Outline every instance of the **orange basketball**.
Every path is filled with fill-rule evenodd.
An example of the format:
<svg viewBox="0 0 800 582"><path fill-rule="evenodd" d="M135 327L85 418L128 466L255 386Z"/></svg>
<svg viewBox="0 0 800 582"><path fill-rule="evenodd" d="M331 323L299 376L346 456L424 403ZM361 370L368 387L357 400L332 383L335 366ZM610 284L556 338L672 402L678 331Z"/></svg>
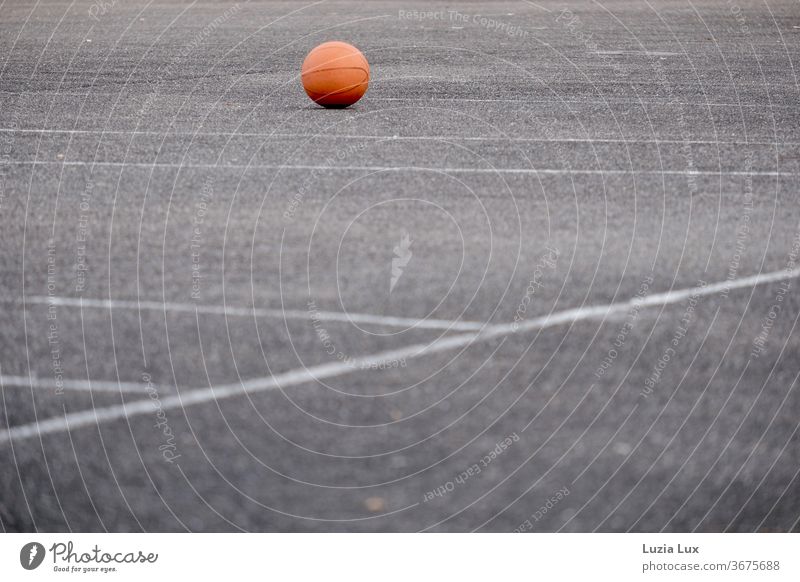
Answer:
<svg viewBox="0 0 800 582"><path fill-rule="evenodd" d="M344 42L332 41L319 45L310 52L303 62L301 76L304 89L311 99L322 106L330 108L342 108L351 105L359 100L367 90L369 78L369 65L363 54L355 47Z"/></svg>

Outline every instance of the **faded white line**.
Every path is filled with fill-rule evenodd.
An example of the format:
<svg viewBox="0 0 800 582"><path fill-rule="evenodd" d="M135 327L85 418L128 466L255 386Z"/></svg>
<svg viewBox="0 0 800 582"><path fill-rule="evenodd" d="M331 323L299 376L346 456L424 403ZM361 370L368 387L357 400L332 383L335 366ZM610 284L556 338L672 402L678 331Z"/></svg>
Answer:
<svg viewBox="0 0 800 582"><path fill-rule="evenodd" d="M198 313L239 317L263 317L311 320L312 314L314 318L324 321L371 324L381 326L462 331L478 331L484 328L487 324L471 321L461 321L437 319L420 319L359 313L268 309L210 305L161 302L156 301L106 300L87 298L72 298L56 296L32 296L25 299L25 303L83 307L89 309L116 309Z"/></svg>
<svg viewBox="0 0 800 582"><path fill-rule="evenodd" d="M526 3L549 13L552 13L552 10L549 9L534 2L530 0L524 0Z"/></svg>
<svg viewBox="0 0 800 582"><path fill-rule="evenodd" d="M595 51L595 54L601 55L618 56L666 56L684 56L684 54L672 52L650 51L626 50L613 50L611 51ZM728 104L721 104L724 105L730 105ZM703 105L702 103L697 105ZM732 106L736 104L730 104Z"/></svg>
<svg viewBox="0 0 800 582"><path fill-rule="evenodd" d="M121 382L102 380L95 381L81 380L57 380L53 378L47 378L20 376L0 375L0 388L12 387L40 389L51 389L55 390L62 389L73 391L108 392L117 393L121 392L146 394L146 389L149 385L141 383ZM160 392L175 392L172 386L152 385L154 389Z"/></svg>
<svg viewBox="0 0 800 582"><path fill-rule="evenodd" d="M588 104L609 106L616 105L650 105L654 106L663 105L701 108L706 107L742 108L755 109L762 108L763 105L752 103L698 102L692 102L620 99L557 100L531 99L497 98L470 98L448 97L439 98L417 97L372 97L369 101L406 102L420 102L426 104L459 103L497 103L530 104L542 103L553 104L576 105ZM778 103L771 107L778 109L792 109L794 105Z"/></svg>
<svg viewBox="0 0 800 582"><path fill-rule="evenodd" d="M765 140L708 140L696 139L679 140L673 139L599 138L556 138L534 137L490 136L428 135L417 136L345 134L277 133L247 132L197 132L173 130L168 131L138 130L80 130L76 129L0 128L0 132L46 134L89 135L151 135L161 137L167 136L220 137L254 137L268 139L324 139L398 141L495 141L521 143L583 143L594 144L598 143L625 144L676 144L739 145L798 146L800 142Z"/></svg>
<svg viewBox="0 0 800 582"><path fill-rule="evenodd" d="M353 359L350 363L335 362L290 371L268 377L214 387L192 389L182 394L167 396L161 399L162 409L175 409L241 395L285 388L317 380L340 376L394 360L413 358L468 346L475 343L513 334L552 327L587 320L602 319L612 314L626 312L634 306L651 307L677 303L693 296L706 296L721 292L800 277L800 268L762 274L685 289L660 293L619 303L570 309L526 321L519 324L505 324L489 326L479 333L467 333L438 339L428 344L417 344ZM150 400L138 400L131 403L66 414L34 423L16 426L0 432L0 442L14 441L46 434L63 432L154 412Z"/></svg>
<svg viewBox="0 0 800 582"><path fill-rule="evenodd" d="M193 169L280 170L315 171L339 171L387 172L424 171L442 173L484 174L581 175L650 175L707 176L747 176L798 177L800 173L773 171L664 170L569 169L551 168L476 168L454 167L398 166L341 166L319 165L280 165L268 164L262 165L182 163L144 162L102 162L31 160L7 160L0 162L0 166L9 165L100 167L141 168L149 169L158 168Z"/></svg>
<svg viewBox="0 0 800 582"><path fill-rule="evenodd" d="M654 99L636 99L607 97L607 98L568 99L560 98L528 98L524 99L514 98L476 98L454 97L421 97L417 96L399 97L376 97L370 97L370 101L387 102L420 102L428 105L458 103L505 103L526 105L531 104L574 105L598 105L607 107L617 105L691 107L701 108L706 107L731 107L749 109L763 108L762 104L749 102L743 103L735 103L712 101L673 101ZM376 80L386 86L396 82L403 83L410 79L432 79L437 78L432 76L406 76L398 78L385 78ZM625 53L615 52L593 54L616 56L628 55L635 56L660 56L653 53L635 52ZM775 103L771 107L775 109L791 109L794 105L785 103ZM0 94L20 95L18 92L0 90ZM64 97L73 96L80 97L84 94L60 93ZM671 55L667 53L661 56L685 56L681 54ZM103 133L102 129L96 132ZM535 28L529 30L541 30Z"/></svg>

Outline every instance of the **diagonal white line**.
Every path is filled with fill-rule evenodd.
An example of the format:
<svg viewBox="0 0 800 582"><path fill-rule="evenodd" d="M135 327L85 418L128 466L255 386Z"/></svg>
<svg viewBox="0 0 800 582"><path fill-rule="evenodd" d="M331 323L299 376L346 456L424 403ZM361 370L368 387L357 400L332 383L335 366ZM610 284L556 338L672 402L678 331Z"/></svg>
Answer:
<svg viewBox="0 0 800 582"><path fill-rule="evenodd" d="M66 379L58 381L54 378L47 378L20 376L0 375L0 388L13 387L43 389L60 389L80 391L103 392L125 392L146 394L145 390L148 385L141 383L105 381L70 380ZM160 392L174 392L174 388L170 386L158 385L153 384L152 387Z"/></svg>
<svg viewBox="0 0 800 582"><path fill-rule="evenodd" d="M660 293L619 303L570 309L526 321L519 324L504 324L489 326L477 333L466 333L438 339L428 344L418 344L356 358L348 363L337 362L298 369L264 378L258 378L238 383L191 390L183 394L167 396L160 400L161 409L175 409L246 394L289 387L312 381L344 375L390 361L421 356L450 350L514 333L542 329L585 320L602 319L612 314L623 313L635 306L652 307L677 303L694 296L702 296L799 277L800 269L767 273L679 290ZM131 403L66 414L29 424L16 426L0 432L0 443L24 439L51 433L57 433L155 412L154 402L147 400L138 400Z"/></svg>
<svg viewBox="0 0 800 582"><path fill-rule="evenodd" d="M478 322L435 319L420 319L345 312L289 310L233 307L225 305L221 306L150 301L108 300L85 298L72 298L56 296L32 296L24 299L24 303L103 309L116 309L185 312L242 317L265 317L312 320L312 318L327 321L361 323L397 327L410 327L424 329L437 329L459 331L479 331L488 324Z"/></svg>

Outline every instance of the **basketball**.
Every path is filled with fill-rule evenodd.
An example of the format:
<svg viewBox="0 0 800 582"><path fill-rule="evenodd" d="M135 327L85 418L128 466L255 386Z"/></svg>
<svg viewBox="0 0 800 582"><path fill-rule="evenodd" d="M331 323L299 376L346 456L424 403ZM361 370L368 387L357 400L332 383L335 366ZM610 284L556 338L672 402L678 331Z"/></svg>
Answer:
<svg viewBox="0 0 800 582"><path fill-rule="evenodd" d="M328 108L344 108L357 102L367 91L369 78L369 66L365 56L355 47L344 42L333 41L322 44L311 50L302 64L301 75L303 87L310 98L318 104Z"/></svg>

